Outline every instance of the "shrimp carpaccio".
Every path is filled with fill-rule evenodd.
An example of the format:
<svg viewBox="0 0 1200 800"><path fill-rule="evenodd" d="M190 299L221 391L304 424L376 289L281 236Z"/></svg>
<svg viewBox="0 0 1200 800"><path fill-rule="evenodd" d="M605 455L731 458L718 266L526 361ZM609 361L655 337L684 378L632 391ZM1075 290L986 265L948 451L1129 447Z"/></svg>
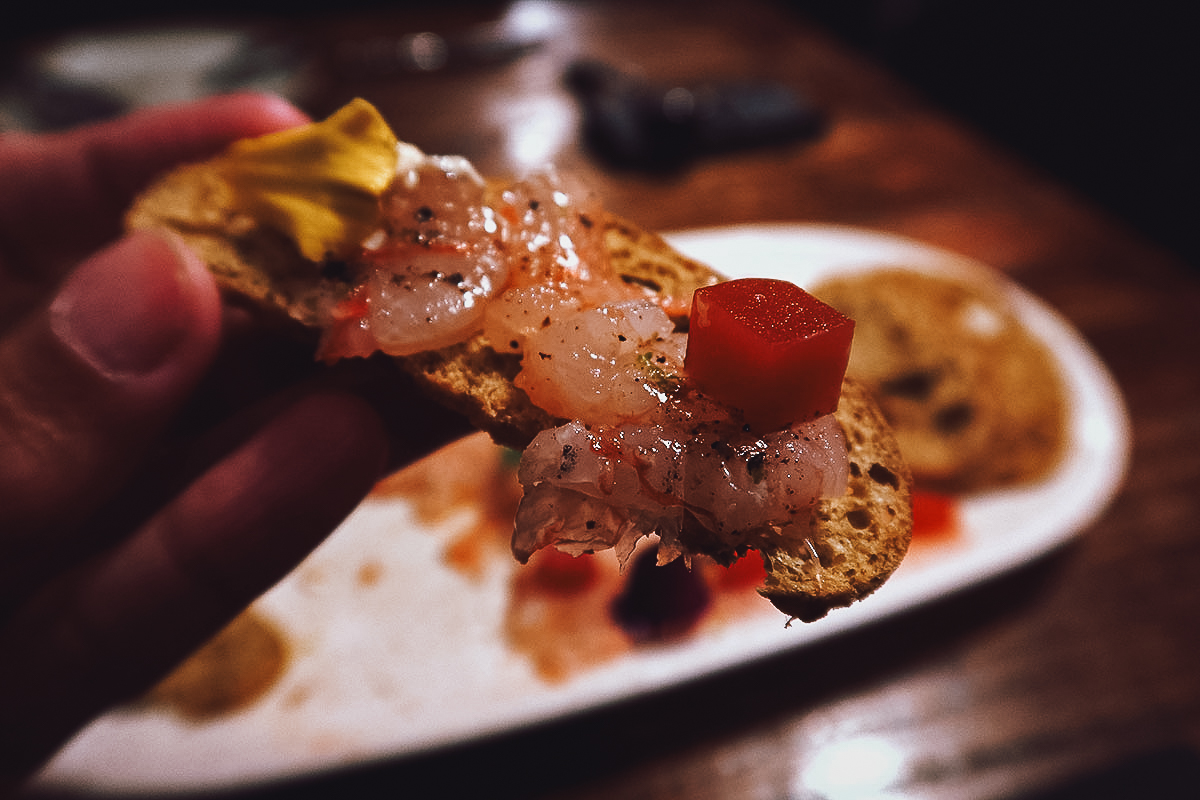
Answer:
<svg viewBox="0 0 1200 800"><path fill-rule="evenodd" d="M634 296L610 272L598 220L599 203L552 173L532 176L499 190L487 184L467 160L457 157L427 156L411 145L400 145L397 177L380 200L381 226L364 241L360 259L349 267L356 278L356 288L335 309L320 352L325 360L367 355L378 350L397 357L442 348L484 331L499 351L522 352L526 333L540 326L555 309L596 304L598 298L612 299L614 292Z"/></svg>
<svg viewBox="0 0 1200 800"><path fill-rule="evenodd" d="M702 540L701 551L734 557L751 547L802 535L817 499L845 491L848 460L840 426L831 415L769 433L751 431L737 410L724 407L688 383L684 369L687 335L678 330L660 303L619 279L608 260L599 202L550 171L500 187L489 186L464 159L428 156L407 145L401 145L397 178L381 200L382 225L364 244L360 263L349 265L357 277L354 290L335 307L320 353L326 360L381 352L401 356L441 348L482 333L495 350L522 356L516 382L540 408L571 422L539 434L521 457L520 478L526 492L516 520L512 550L521 561L548 544L575 554L613 548L623 564L642 537L658 534L660 562L690 551L687 543Z"/></svg>
<svg viewBox="0 0 1200 800"><path fill-rule="evenodd" d="M520 561L551 542L566 552L581 553L614 548L622 565L643 536L660 535L659 562L666 562L685 552L698 535L705 544L701 550L733 560L743 549L806 539L812 505L818 498L845 491L847 476L846 450L841 428L832 415L763 435L751 432L724 410L700 400L713 412L698 419L671 401L645 419L612 426L589 426L577 421L540 433L524 453L518 475L526 491L518 512L512 548Z"/></svg>

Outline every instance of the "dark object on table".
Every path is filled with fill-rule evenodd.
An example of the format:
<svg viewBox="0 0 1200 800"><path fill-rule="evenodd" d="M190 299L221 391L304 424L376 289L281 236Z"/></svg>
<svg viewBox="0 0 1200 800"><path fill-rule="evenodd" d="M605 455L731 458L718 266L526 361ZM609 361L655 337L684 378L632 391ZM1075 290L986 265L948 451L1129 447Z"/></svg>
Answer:
<svg viewBox="0 0 1200 800"><path fill-rule="evenodd" d="M571 65L565 79L584 107L584 134L589 146L597 156L614 166L656 172L675 172L701 157L757 147L793 143L817 138L824 128L822 117L809 100L783 84L757 81L712 82L691 86L652 85L632 78L604 64L584 61Z"/></svg>

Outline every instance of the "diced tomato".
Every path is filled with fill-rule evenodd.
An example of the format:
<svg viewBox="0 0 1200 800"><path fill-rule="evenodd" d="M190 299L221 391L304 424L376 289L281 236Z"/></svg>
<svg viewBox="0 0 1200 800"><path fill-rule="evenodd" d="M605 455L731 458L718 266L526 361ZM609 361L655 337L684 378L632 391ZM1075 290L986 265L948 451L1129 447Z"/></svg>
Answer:
<svg viewBox="0 0 1200 800"><path fill-rule="evenodd" d="M688 373L702 391L727 404L744 411L748 422L757 429L774 430L795 422L806 421L836 410L853 338L854 322L792 283L780 279L740 279L702 288L694 292L685 365Z"/></svg>

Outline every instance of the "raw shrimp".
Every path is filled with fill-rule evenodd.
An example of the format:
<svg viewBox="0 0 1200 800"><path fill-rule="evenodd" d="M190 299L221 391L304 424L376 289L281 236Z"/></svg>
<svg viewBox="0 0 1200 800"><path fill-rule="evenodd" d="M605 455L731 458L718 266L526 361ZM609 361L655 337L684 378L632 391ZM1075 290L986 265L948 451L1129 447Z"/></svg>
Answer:
<svg viewBox="0 0 1200 800"><path fill-rule="evenodd" d="M687 337L673 332L673 324L659 305L647 300L619 302L547 317L548 323L530 332L526 340L523 367L515 381L538 406L564 419L581 418L593 424L613 424L646 415L660 405L679 383L683 365Z"/></svg>
<svg viewBox="0 0 1200 800"><path fill-rule="evenodd" d="M570 184L552 171L528 177L500 191L496 214L504 221L505 245L510 258L511 275L509 288L487 308L484 335L498 352L529 353L528 338L555 324L563 324L563 318L588 308L625 299L645 296L618 279L610 263L601 223L603 208L591 194Z"/></svg>
<svg viewBox="0 0 1200 800"><path fill-rule="evenodd" d="M489 188L467 160L454 157L428 156L411 146L401 145L397 178L381 199L382 227L365 241L361 258L348 267L356 276L356 287L334 310L320 355L327 360L350 356L365 356L377 350L393 355L406 355L452 345L482 331L498 351L523 352L527 335L563 310L575 311L605 300L635 295L614 276L605 247L600 205L594 198L550 172L533 175L499 190Z"/></svg>
<svg viewBox="0 0 1200 800"><path fill-rule="evenodd" d="M527 177L503 189L498 196L497 211L506 223L505 239L514 260L513 284L518 287L551 286L566 293L578 294L588 285L608 283L613 277L609 264L601 222L603 210L598 200L581 187L574 186L551 169Z"/></svg>
<svg viewBox="0 0 1200 800"><path fill-rule="evenodd" d="M516 520L512 551L523 562L535 551L550 544L575 554L613 548L623 564L640 538L656 533L660 538L660 561L670 560L681 552L680 535L702 531L707 552L735 557L749 548L790 536L804 537L813 502L845 491L848 470L845 441L839 424L831 415L761 436L746 431L735 413L705 398L691 397L681 402L667 402L651 418L613 426L589 426L577 420L541 433L524 453L519 474L525 493Z"/></svg>
<svg viewBox="0 0 1200 800"><path fill-rule="evenodd" d="M485 183L466 160L458 158L426 156L413 148L401 149L398 176L381 200L383 226L365 242L361 259L353 267L363 275L353 293L335 310L333 323L321 349L324 358L368 355L378 349L391 355L405 355L443 347L470 337L482 328L487 303L499 295L508 283L510 271L503 244L503 222L487 203Z"/></svg>

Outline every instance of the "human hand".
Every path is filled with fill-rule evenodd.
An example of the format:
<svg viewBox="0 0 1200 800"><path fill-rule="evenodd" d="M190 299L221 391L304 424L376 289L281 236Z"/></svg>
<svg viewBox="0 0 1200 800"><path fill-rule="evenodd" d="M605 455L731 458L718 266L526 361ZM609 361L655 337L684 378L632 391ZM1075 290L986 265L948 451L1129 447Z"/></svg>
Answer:
<svg viewBox="0 0 1200 800"><path fill-rule="evenodd" d="M169 233L121 234L121 215L138 189L169 166L210 156L233 140L303 123L304 115L279 100L244 94L140 114L58 136L0 136L0 788L20 782L87 721L111 705L141 693L297 563L353 509L385 469L415 458L459 432L454 419L429 422L430 408L405 386L380 381L368 361L329 371L312 364L311 349L267 339L222 300L201 260ZM375 411L381 393L402 412L399 422Z"/></svg>

